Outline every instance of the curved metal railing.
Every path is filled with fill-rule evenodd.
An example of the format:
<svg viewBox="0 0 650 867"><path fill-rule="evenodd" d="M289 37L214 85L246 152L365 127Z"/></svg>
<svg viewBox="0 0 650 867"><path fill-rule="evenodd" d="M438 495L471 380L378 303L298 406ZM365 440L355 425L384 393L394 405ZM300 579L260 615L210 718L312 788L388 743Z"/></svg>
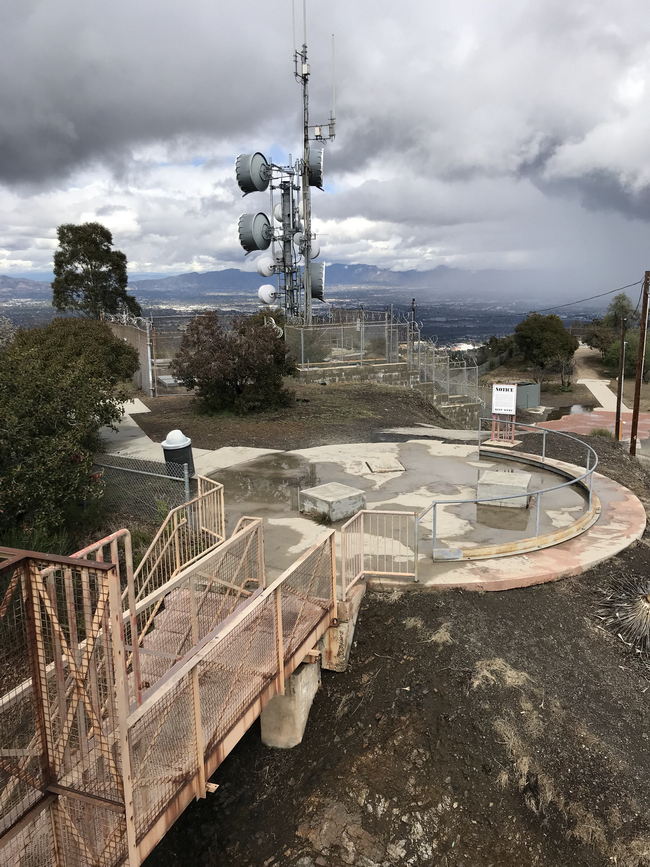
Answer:
<svg viewBox="0 0 650 867"><path fill-rule="evenodd" d="M493 497L456 498L435 500L417 516L418 528L431 512L432 540L432 556L434 560L441 559L436 557L437 520L437 508L442 505L481 504L493 504L512 499L530 498L535 497L535 536L530 538L531 547L539 536L541 508L543 495L565 488L581 485L587 491L588 497L587 514L592 510L592 492L593 474L598 464L598 455L592 447L575 436L562 431L552 430L518 422L502 421L495 424L507 425L514 430L525 429L542 435L542 443L541 462L543 466L546 462L546 441L549 433L576 442L585 448L585 472L562 483L527 492ZM477 433L479 459L481 454L482 422L490 422L494 431L495 420L491 418L480 418ZM524 545L527 540L522 540L518 546ZM579 521L570 525L575 526Z"/></svg>

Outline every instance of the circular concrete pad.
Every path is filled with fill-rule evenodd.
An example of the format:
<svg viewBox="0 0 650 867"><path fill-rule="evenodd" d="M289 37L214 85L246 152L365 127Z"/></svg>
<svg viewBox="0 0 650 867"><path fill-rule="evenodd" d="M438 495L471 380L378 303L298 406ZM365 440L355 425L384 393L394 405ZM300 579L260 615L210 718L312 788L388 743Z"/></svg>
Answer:
<svg viewBox="0 0 650 867"><path fill-rule="evenodd" d="M267 570L269 577L280 573L321 537L324 529L297 511L297 490L333 480L365 489L370 510L422 511L434 498L473 497L479 470L489 464L504 464L486 453L478 463L476 446L420 439L397 442L341 444L271 454L213 473L225 486L226 511L230 527L242 513L264 517ZM595 473L593 489L603 510L597 523L580 536L543 550L475 561L432 561L430 544L421 545L418 563L419 582L372 578L368 583L377 588L440 589L458 587L481 590L495 590L532 585L582 572L622 550L641 536L645 526L645 514L642 504L630 491L608 478ZM503 529L491 529L484 522L474 526L470 507L444 515L438 524L449 545L472 531L475 544L505 538ZM575 490L568 491L561 502L545 495L545 528L561 528L584 508L584 498ZM543 472L535 468L538 489L559 481L553 470L563 468L572 475L580 475L580 467L549 460ZM371 472L372 463L392 460L405 468L392 472ZM539 462L539 455L522 456ZM576 501L565 499L570 494Z"/></svg>
<svg viewBox="0 0 650 867"><path fill-rule="evenodd" d="M550 548L524 554L470 562L446 563L431 563L428 569L420 569L420 579L418 583L373 578L367 583L375 589L409 588L423 590L436 590L458 588L469 590L494 591L530 586L557 580L579 574L614 556L642 537L646 523L646 512L640 500L629 490L608 477L594 473L593 490L601 501L601 514L598 522L579 536ZM554 460L560 466L574 473L581 468Z"/></svg>

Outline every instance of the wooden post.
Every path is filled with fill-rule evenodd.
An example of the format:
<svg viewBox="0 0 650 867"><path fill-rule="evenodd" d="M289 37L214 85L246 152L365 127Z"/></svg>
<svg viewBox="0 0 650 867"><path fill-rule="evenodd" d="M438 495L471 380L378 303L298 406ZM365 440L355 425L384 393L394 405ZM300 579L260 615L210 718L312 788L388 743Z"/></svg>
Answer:
<svg viewBox="0 0 650 867"><path fill-rule="evenodd" d="M624 377L625 355L625 341L626 319L622 317L621 322L620 333L619 370L617 388L616 417L615 422L615 437L616 441L620 441L622 437L621 413Z"/></svg>
<svg viewBox="0 0 650 867"><path fill-rule="evenodd" d="M128 726L129 701L122 613L121 592L116 570L100 577L109 583L110 631L112 660L107 659L105 664L108 670L112 663L115 686L114 690L117 730L117 744L119 749L125 814L129 867L139 867L140 863L138 852L134 811L133 785Z"/></svg>
<svg viewBox="0 0 650 867"><path fill-rule="evenodd" d="M642 294L643 296L637 362L634 401L632 418L630 448L629 453L634 456L636 452L637 437L641 390L645 358L648 311L648 298L650 283L650 271L646 271L644 275Z"/></svg>

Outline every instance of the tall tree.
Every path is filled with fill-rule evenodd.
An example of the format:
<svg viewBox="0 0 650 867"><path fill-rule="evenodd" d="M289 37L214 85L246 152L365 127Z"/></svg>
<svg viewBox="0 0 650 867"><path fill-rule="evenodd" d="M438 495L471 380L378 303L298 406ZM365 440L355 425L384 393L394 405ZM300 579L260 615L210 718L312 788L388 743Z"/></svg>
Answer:
<svg viewBox="0 0 650 867"><path fill-rule="evenodd" d="M53 306L59 310L76 310L98 319L102 313L129 313L136 316L141 315L141 308L135 298L127 293L127 260L125 254L113 248L112 234L105 226L94 222L77 225L65 223L57 228L59 246L54 256Z"/></svg>
<svg viewBox="0 0 650 867"><path fill-rule="evenodd" d="M615 295L608 307L605 315L603 318L603 324L612 329L617 333L623 319L627 320L627 327L630 328L634 326L638 318L634 307L627 294L622 292Z"/></svg>
<svg viewBox="0 0 650 867"><path fill-rule="evenodd" d="M578 345L578 339L567 330L558 316L553 314L545 316L538 313L533 313L517 325L514 336L517 349L524 358L539 368L539 380L543 379L545 372L553 366L562 366L563 382L565 373L569 373L568 366Z"/></svg>

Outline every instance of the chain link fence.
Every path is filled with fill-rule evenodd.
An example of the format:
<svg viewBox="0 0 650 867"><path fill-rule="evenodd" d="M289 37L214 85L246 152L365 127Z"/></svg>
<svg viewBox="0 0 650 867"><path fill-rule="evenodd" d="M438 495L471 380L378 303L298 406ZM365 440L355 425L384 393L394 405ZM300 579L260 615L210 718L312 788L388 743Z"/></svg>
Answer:
<svg viewBox="0 0 650 867"><path fill-rule="evenodd" d="M140 520L159 524L165 519L170 510L190 500L194 494L195 483L191 479L188 465L162 462L102 454L97 456L94 463L95 471L100 474L104 485L103 505L112 515L128 518L136 517Z"/></svg>

